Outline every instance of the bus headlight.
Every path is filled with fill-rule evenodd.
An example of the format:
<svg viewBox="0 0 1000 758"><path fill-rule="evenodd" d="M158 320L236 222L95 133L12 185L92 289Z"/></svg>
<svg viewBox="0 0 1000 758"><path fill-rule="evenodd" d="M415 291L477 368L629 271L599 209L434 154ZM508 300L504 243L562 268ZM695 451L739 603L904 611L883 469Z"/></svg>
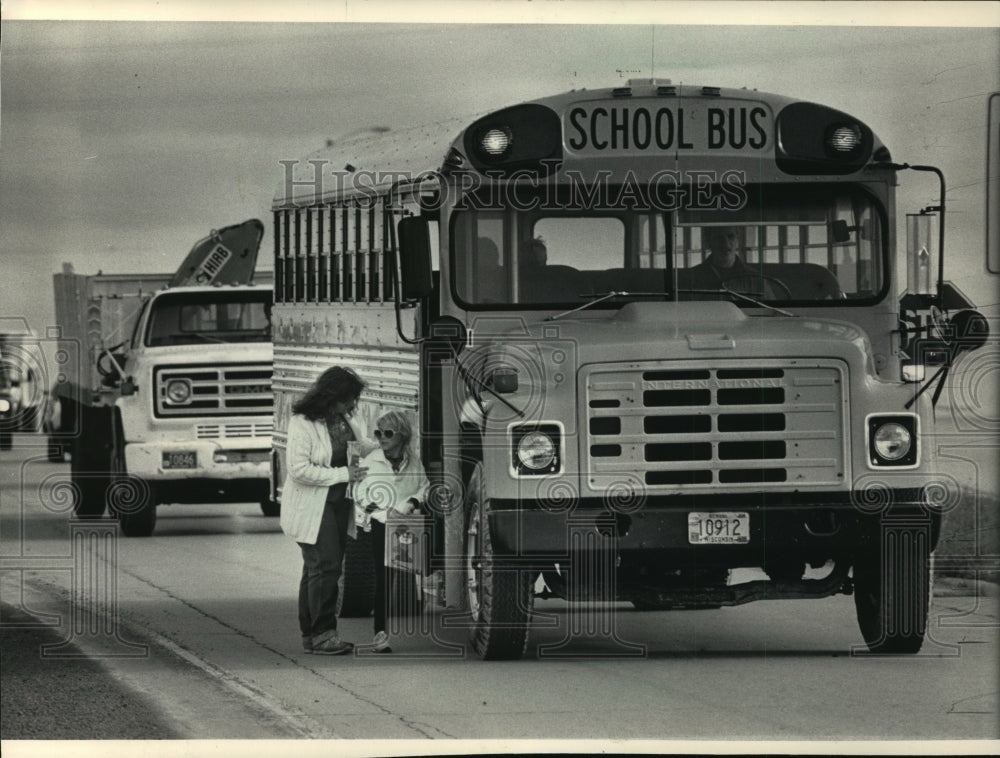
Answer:
<svg viewBox="0 0 1000 758"><path fill-rule="evenodd" d="M892 416L870 416L867 423L869 456L871 466L876 467L894 466L896 467L917 465L917 438L916 434L917 420L916 416L906 415L907 416L896 415Z"/></svg>
<svg viewBox="0 0 1000 758"><path fill-rule="evenodd" d="M899 424L889 422L878 427L873 437L873 443L877 456L887 461L895 461L905 456L910 450L912 443L912 438L909 431Z"/></svg>
<svg viewBox="0 0 1000 758"><path fill-rule="evenodd" d="M178 405L184 404L190 401L192 391L191 386L189 381L181 379L173 379L166 385L166 398L170 403Z"/></svg>
<svg viewBox="0 0 1000 758"><path fill-rule="evenodd" d="M511 428L512 458L513 474L523 476L536 476L557 473L561 467L561 456L560 452L561 428L555 423L543 424L515 427Z"/></svg>

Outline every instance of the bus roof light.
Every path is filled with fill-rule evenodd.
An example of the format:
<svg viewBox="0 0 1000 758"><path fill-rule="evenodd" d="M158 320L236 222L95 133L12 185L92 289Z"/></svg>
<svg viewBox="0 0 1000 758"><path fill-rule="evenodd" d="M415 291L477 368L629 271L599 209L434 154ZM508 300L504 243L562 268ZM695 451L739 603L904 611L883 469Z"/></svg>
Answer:
<svg viewBox="0 0 1000 758"><path fill-rule="evenodd" d="M612 89L612 96L617 98L618 97L632 97L632 91L631 87L620 87Z"/></svg>
<svg viewBox="0 0 1000 758"><path fill-rule="evenodd" d="M662 85L657 87L656 94L659 96L677 96L677 87L673 85Z"/></svg>
<svg viewBox="0 0 1000 758"><path fill-rule="evenodd" d="M721 97L721 91L719 87L714 87L706 86L701 88L701 93L703 96L714 97Z"/></svg>

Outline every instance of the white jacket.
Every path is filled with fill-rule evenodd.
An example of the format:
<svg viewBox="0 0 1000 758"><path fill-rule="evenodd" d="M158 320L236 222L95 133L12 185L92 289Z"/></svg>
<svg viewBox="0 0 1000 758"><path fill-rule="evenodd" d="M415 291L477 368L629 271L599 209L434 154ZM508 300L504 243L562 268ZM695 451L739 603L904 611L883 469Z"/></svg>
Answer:
<svg viewBox="0 0 1000 758"><path fill-rule="evenodd" d="M289 421L285 461L286 472L281 498L280 525L284 533L298 542L316 544L329 486L349 481L348 467L331 467L332 445L325 420L311 421L302 415L294 414ZM348 421L361 447L361 456L365 455L377 446L368 431L368 420L366 414L356 412ZM348 518L348 532L351 537L355 536L354 518Z"/></svg>
<svg viewBox="0 0 1000 758"><path fill-rule="evenodd" d="M385 523L390 510L403 511L408 500L412 498L422 503L426 498L429 483L421 463L415 456L407 453L398 472L394 472L383 451L379 448L362 460L361 467L369 469L365 478L355 486L355 505L363 511L365 506L374 505L375 509L370 513L372 519Z"/></svg>

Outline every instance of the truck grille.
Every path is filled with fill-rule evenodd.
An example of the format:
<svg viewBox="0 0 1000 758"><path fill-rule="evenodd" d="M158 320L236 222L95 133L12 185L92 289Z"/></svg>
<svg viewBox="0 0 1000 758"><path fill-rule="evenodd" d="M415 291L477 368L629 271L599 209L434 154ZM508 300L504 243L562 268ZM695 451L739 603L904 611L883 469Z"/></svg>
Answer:
<svg viewBox="0 0 1000 758"><path fill-rule="evenodd" d="M157 417L176 417L271 414L273 405L272 380L272 366L268 364L233 364L212 366L196 365L159 367L154 370L155 400L155 409ZM180 404L173 402L167 397L167 388L174 380L190 384L190 398Z"/></svg>
<svg viewBox="0 0 1000 758"><path fill-rule="evenodd" d="M793 488L816 485L837 485L845 482L845 383L842 369L837 362L756 362L752 365L727 364L716 366L677 364L621 368L602 366L583 370L587 415L582 454L588 486L598 490L626 482L651 490L677 491L724 486L728 489Z"/></svg>
<svg viewBox="0 0 1000 758"><path fill-rule="evenodd" d="M273 430L273 422L262 422L241 423L233 424L226 423L214 424L196 424L196 438L201 439L225 439L271 437Z"/></svg>

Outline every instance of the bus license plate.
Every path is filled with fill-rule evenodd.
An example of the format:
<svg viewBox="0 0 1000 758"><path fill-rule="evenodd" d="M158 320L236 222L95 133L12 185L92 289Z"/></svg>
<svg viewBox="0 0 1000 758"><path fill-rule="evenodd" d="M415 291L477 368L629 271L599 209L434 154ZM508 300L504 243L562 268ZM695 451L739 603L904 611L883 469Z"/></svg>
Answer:
<svg viewBox="0 0 1000 758"><path fill-rule="evenodd" d="M688 517L688 539L690 544L749 544L749 514L745 512L689 512Z"/></svg>
<svg viewBox="0 0 1000 758"><path fill-rule="evenodd" d="M196 456L196 451L174 451L163 453L162 462L163 469L192 469L197 467Z"/></svg>

